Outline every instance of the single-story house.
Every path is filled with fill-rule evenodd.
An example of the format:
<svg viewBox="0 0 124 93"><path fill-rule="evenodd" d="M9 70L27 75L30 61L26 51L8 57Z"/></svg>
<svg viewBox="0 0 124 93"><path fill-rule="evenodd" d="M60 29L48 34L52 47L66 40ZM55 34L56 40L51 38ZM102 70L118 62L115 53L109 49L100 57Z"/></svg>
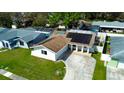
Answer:
<svg viewBox="0 0 124 93"><path fill-rule="evenodd" d="M59 59L59 57L61 57L65 51L66 52L67 50L81 52L91 53L89 52L94 52L94 47L93 49L96 34L92 32L86 31L79 32L77 31L68 31L66 35L67 36L64 36L58 35L50 38L46 40L40 44L36 45L32 47L33 49L31 53L31 55L47 59L55 61Z"/></svg>
<svg viewBox="0 0 124 93"><path fill-rule="evenodd" d="M94 52L94 45L95 41L96 33L89 31L85 30L87 31L84 30L80 31L82 30L77 31L79 30L72 30L68 31L68 32L66 36L66 38L70 38L71 39L69 45L69 49L72 50L80 52L80 51L83 52L91 53Z"/></svg>
<svg viewBox="0 0 124 93"><path fill-rule="evenodd" d="M93 21L92 24L93 25L99 26L102 31L103 28L103 30L107 29L110 30L114 30L112 29L117 30L124 30L124 22L114 21L109 22L107 21Z"/></svg>
<svg viewBox="0 0 124 93"><path fill-rule="evenodd" d="M31 55L39 57L44 58L55 61L65 52L68 48L69 39L66 38L62 36L56 36L54 37L53 37L36 46L34 46L32 51L31 54Z"/></svg>
<svg viewBox="0 0 124 93"><path fill-rule="evenodd" d="M24 30L24 28L18 29L12 29L0 28L1 29L0 32L0 48L8 48L10 49L18 47L24 48L28 48L35 44L36 44L44 40L48 37L49 37L49 33L43 33L40 31L35 30L37 29L29 29L25 28Z"/></svg>

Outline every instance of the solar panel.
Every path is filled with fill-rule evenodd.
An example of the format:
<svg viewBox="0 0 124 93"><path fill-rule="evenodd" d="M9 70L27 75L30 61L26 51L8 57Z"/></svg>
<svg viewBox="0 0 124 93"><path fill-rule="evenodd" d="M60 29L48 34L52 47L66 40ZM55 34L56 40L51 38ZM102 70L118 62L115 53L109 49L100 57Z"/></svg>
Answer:
<svg viewBox="0 0 124 93"><path fill-rule="evenodd" d="M89 44L92 37L92 35L91 34L77 33L68 33L66 37L69 38L71 38L71 42L79 43L84 44Z"/></svg>

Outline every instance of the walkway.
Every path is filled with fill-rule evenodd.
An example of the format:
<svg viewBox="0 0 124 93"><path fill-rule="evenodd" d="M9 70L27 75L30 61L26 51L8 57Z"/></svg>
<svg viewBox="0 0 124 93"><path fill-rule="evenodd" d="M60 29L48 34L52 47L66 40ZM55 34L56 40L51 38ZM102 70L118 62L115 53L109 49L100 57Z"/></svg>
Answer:
<svg viewBox="0 0 124 93"><path fill-rule="evenodd" d="M64 63L65 63L66 67L66 73L64 79L65 80L92 80L93 74L95 67L96 62L95 59L86 55L76 54L73 52Z"/></svg>
<svg viewBox="0 0 124 93"><path fill-rule="evenodd" d="M3 69L0 69L0 74L13 80L28 80L20 76L14 74L10 72Z"/></svg>
<svg viewBox="0 0 124 93"><path fill-rule="evenodd" d="M107 67L106 78L108 80L124 80L124 69L118 68Z"/></svg>

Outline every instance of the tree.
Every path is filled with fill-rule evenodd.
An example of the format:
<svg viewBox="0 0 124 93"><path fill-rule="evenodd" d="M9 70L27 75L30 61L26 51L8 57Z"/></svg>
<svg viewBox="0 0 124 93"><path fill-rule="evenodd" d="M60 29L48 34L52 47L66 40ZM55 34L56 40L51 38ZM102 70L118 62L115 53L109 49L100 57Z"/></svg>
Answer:
<svg viewBox="0 0 124 93"><path fill-rule="evenodd" d="M124 13L120 13L120 14L117 19L117 20L122 21L124 21Z"/></svg>
<svg viewBox="0 0 124 93"><path fill-rule="evenodd" d="M5 27L11 28L12 24L12 13L0 13L0 26Z"/></svg>
<svg viewBox="0 0 124 93"><path fill-rule="evenodd" d="M82 18L80 17L84 17L82 13L82 16L81 13L77 12L78 13L74 12L67 12L65 13L51 13L49 16L48 21L50 24L50 25L54 26L58 26L59 22L59 21L63 21L63 26L64 24L67 28L71 23L71 25L76 24L74 23L80 19Z"/></svg>
<svg viewBox="0 0 124 93"><path fill-rule="evenodd" d="M59 24L59 20L60 22L63 18L62 19L63 13L50 13L48 19L49 24L52 26L57 26Z"/></svg>
<svg viewBox="0 0 124 93"><path fill-rule="evenodd" d="M38 14L34 20L32 24L32 26L45 26L47 22L47 16L42 14Z"/></svg>
<svg viewBox="0 0 124 93"><path fill-rule="evenodd" d="M20 28L21 27L36 26L44 26L45 25L47 21L48 13L33 12L32 12L26 12L22 13L15 13L14 18L14 22L17 26L18 27Z"/></svg>
<svg viewBox="0 0 124 93"><path fill-rule="evenodd" d="M63 17L64 24L65 26L69 26L70 22L71 24L75 24L75 22L81 18L81 14L79 13L65 13L64 18Z"/></svg>

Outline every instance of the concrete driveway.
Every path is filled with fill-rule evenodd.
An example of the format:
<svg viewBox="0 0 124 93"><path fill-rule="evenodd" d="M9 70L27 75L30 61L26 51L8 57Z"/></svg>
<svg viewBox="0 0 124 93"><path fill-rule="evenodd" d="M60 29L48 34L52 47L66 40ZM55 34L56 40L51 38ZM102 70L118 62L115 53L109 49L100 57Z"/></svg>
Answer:
<svg viewBox="0 0 124 93"><path fill-rule="evenodd" d="M124 69L118 68L107 67L106 78L108 80L124 80Z"/></svg>
<svg viewBox="0 0 124 93"><path fill-rule="evenodd" d="M95 59L89 56L81 54L77 54L73 52L64 63L65 63L66 67L66 73L64 79L65 80L92 80L93 74L95 67L96 62Z"/></svg>

